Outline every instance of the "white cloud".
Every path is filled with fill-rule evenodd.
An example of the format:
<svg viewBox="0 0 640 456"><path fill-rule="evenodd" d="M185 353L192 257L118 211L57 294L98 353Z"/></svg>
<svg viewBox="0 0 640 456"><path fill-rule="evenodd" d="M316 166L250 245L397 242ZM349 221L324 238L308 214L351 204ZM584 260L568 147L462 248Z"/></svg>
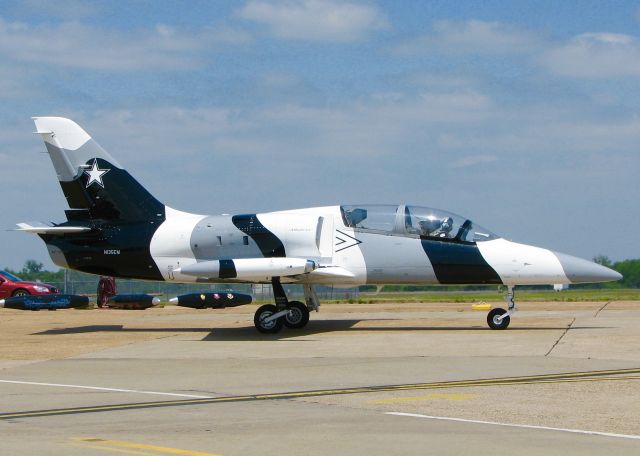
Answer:
<svg viewBox="0 0 640 456"><path fill-rule="evenodd" d="M84 0L57 0L53 2L46 0L21 0L16 8L24 14L39 16L54 17L66 19L66 20L77 19L96 15L102 11L106 4L95 3Z"/></svg>
<svg viewBox="0 0 640 456"><path fill-rule="evenodd" d="M497 156L493 155L472 155L463 157L453 162L451 166L454 168L461 168L473 166L481 164L494 162L498 160Z"/></svg>
<svg viewBox="0 0 640 456"><path fill-rule="evenodd" d="M221 26L192 29L179 28L161 24L151 28L132 30L119 30L102 28L83 24L78 22L68 22L55 25L34 25L18 22L8 22L0 18L0 56L3 60L29 64L44 64L104 71L125 71L147 69L180 70L202 66L208 52L223 45L239 45L248 43L251 39L247 33Z"/></svg>
<svg viewBox="0 0 640 456"><path fill-rule="evenodd" d="M490 98L478 92L465 91L448 93L422 91L418 94L373 94L365 98L334 106L308 105L286 100L264 106L260 105L249 108L233 108L228 106L190 107L135 108L130 110L104 110L89 115L61 110L60 115L72 117L82 126L105 148L121 159L124 165L147 169L146 163L171 163L168 168L175 169L174 158L179 155L182 172L202 172L213 167L208 164L212 160L238 160L250 167L257 160L275 160L274 165L317 157L392 157L399 153L409 156L416 153L430 153L437 145L437 135L443 129L471 126L488 121L494 108Z"/></svg>
<svg viewBox="0 0 640 456"><path fill-rule="evenodd" d="M511 54L532 52L539 44L539 39L535 34L508 24L475 20L460 22L442 20L434 22L430 33L403 42L393 47L393 51L402 55L410 55L431 53L452 54Z"/></svg>
<svg viewBox="0 0 640 456"><path fill-rule="evenodd" d="M630 35L614 33L586 33L578 35L563 44L553 43L540 35L508 24L471 20L464 22L442 21L434 22L430 33L399 43L390 49L398 55L409 56L423 54L444 54L449 55L482 54L486 55L525 54L530 56L533 63L556 75L568 77L590 78L633 77L640 76L640 38ZM426 78L424 84L442 84L437 79L432 81ZM450 85L456 85L455 79Z"/></svg>
<svg viewBox="0 0 640 456"><path fill-rule="evenodd" d="M30 79L32 75L26 68L15 66L4 65L0 67L0 99L19 99L19 98L38 93L39 89L38 87L34 85Z"/></svg>
<svg viewBox="0 0 640 456"><path fill-rule="evenodd" d="M623 34L605 33L585 33L575 37L566 44L549 49L540 57L539 62L550 71L561 76L593 78L622 77L635 77L640 76L640 41L635 37Z"/></svg>
<svg viewBox="0 0 640 456"><path fill-rule="evenodd" d="M417 92L375 93L337 105L311 104L289 100L240 108L225 106L144 108L131 110L103 111L76 120L93 132L98 141L109 150L137 151L127 159L137 164L162 157L168 158L179 152L181 157L189 157L186 163L198 162L207 157L239 157L241 161L249 158L272 157L277 160L297 160L303 157L367 157L376 160L385 157L409 157L419 155L446 158L448 167L463 168L509 157L531 157L561 161L585 153L635 152L640 141L640 119L628 116L604 117L588 110L584 104L567 101L561 110L544 102L513 106L504 105L485 93L468 89L444 91L421 89Z"/></svg>
<svg viewBox="0 0 640 456"><path fill-rule="evenodd" d="M375 6L351 2L342 2L331 0L298 0L283 2L276 2L269 0L251 0L237 13L241 17L267 26L272 34L280 38L293 40L339 42L351 42L361 40L374 31L389 28L389 23L385 16Z"/></svg>
<svg viewBox="0 0 640 456"><path fill-rule="evenodd" d="M468 76L464 76L448 74L428 73L419 73L411 76L406 80L412 85L427 88L431 90L437 89L445 91L454 90L462 90L474 88L478 84L478 80Z"/></svg>

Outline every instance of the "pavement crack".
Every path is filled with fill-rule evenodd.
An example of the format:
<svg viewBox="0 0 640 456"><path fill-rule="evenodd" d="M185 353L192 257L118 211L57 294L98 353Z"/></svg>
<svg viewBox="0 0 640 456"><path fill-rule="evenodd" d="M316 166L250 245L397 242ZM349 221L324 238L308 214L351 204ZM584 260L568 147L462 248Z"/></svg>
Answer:
<svg viewBox="0 0 640 456"><path fill-rule="evenodd" d="M569 331L576 320L576 318L575 317L559 337L548 351L544 356L547 357L556 347L559 343Z"/></svg>
<svg viewBox="0 0 640 456"><path fill-rule="evenodd" d="M612 301L607 301L603 306L598 309L594 315L594 318L598 316L598 314L608 306L611 302Z"/></svg>

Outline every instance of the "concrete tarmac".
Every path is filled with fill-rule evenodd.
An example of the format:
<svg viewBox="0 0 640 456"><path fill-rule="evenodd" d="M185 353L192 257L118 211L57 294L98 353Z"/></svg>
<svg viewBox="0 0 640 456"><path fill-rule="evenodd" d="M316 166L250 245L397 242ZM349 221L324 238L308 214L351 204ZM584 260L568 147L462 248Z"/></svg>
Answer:
<svg viewBox="0 0 640 456"><path fill-rule="evenodd" d="M0 311L0 454L63 454L67 455L132 454L162 455L333 454L495 454L550 455L640 454L640 302L597 303L522 303L507 331L488 330L483 312L471 312L469 304L325 305L304 330L284 330L278 335L261 335L252 326L254 306L221 310L195 310L170 307L143 311L94 310L90 311L24 312L8 310Z"/></svg>

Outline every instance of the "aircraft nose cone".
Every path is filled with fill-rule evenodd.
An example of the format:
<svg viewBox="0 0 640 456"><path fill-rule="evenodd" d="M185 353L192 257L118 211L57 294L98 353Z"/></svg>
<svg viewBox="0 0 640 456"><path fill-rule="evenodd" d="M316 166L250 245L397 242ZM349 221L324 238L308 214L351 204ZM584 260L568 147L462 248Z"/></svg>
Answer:
<svg viewBox="0 0 640 456"><path fill-rule="evenodd" d="M616 271L596 263L569 255L557 252L553 252L560 262L565 274L572 283L589 283L615 281L622 279L622 275Z"/></svg>

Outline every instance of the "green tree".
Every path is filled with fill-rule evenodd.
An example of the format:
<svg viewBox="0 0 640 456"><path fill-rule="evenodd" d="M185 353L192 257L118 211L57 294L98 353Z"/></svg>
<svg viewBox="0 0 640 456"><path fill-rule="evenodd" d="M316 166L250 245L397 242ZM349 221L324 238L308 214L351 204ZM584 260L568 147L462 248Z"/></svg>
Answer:
<svg viewBox="0 0 640 456"><path fill-rule="evenodd" d="M46 271L43 264L35 260L27 260L21 271L14 271L9 268L5 268L6 271L21 278L21 279L29 281L39 281L47 283L51 283L60 286L62 285L64 278L64 272L61 268L57 271Z"/></svg>
<svg viewBox="0 0 640 456"><path fill-rule="evenodd" d="M622 287L633 288L640 288L640 259L633 260L627 260L619 262L614 265L614 269L623 275L624 279L620 282Z"/></svg>
<svg viewBox="0 0 640 456"><path fill-rule="evenodd" d="M26 261L23 267L22 271L23 275L31 275L38 274L42 272L44 267L43 263L39 262L35 260L31 259Z"/></svg>
<svg viewBox="0 0 640 456"><path fill-rule="evenodd" d="M601 254L597 255L593 258L594 262L599 264L610 268L613 266L613 262L608 258L608 256Z"/></svg>

